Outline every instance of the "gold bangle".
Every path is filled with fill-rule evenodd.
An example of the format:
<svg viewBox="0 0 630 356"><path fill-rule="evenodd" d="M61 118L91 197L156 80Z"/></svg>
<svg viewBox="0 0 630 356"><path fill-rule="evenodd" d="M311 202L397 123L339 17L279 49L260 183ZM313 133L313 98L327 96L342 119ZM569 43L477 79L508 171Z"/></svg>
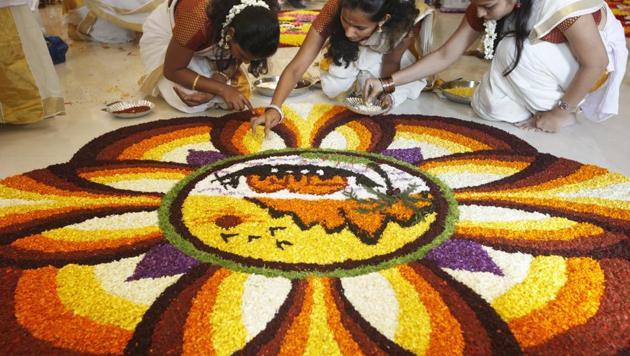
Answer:
<svg viewBox="0 0 630 356"><path fill-rule="evenodd" d="M200 74L197 74L193 82L191 90L196 90L196 86L198 81L200 77Z"/></svg>
<svg viewBox="0 0 630 356"><path fill-rule="evenodd" d="M385 94L390 94L394 92L395 90L395 85L392 76L384 78L379 79L380 82L382 87Z"/></svg>

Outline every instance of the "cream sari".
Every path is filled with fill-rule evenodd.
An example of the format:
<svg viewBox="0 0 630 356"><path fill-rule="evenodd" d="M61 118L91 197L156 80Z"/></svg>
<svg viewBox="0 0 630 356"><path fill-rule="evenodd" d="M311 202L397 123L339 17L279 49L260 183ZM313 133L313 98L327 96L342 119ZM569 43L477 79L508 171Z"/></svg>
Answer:
<svg viewBox="0 0 630 356"><path fill-rule="evenodd" d="M36 19L35 14L31 9L32 4L27 1L11 0L12 1L0 4L0 57L0 123L19 124L29 124L64 113L64 101L60 83L45 42L41 28Z"/></svg>
<svg viewBox="0 0 630 356"><path fill-rule="evenodd" d="M529 23L531 30L529 38L525 40L520 61L516 69L506 77L502 74L513 62L515 55L515 40L511 37L504 38L499 44L489 70L484 76L473 97L472 106L478 115L485 119L496 121L518 122L529 119L535 113L551 110L563 96L579 68L579 64L573 55L567 43L554 44L540 40L566 19L603 10L599 30L609 58L608 78L604 84L594 91L588 94L580 106L586 118L593 121L603 121L618 113L619 89L625 72L628 53L623 28L604 1L600 0L534 0L531 17Z"/></svg>
<svg viewBox="0 0 630 356"><path fill-rule="evenodd" d="M137 32L141 32L143 24L150 13L165 0L64 0L64 6L65 20L68 25L69 35L74 39L91 40L108 43L119 43L133 40Z"/></svg>
<svg viewBox="0 0 630 356"><path fill-rule="evenodd" d="M403 34L394 43L390 43L388 33L384 32L375 32L368 38L359 44L358 59L347 66L343 65L336 65L326 58L320 62L321 73L320 77L322 90L328 97L341 99L352 91L359 93L362 92L363 84L367 78L380 78L384 54L389 52L402 41L407 34ZM415 63L418 58L429 53L432 47L433 9L421 0L416 0L416 6L420 11L414 22L416 28L413 45L401 56L400 68L402 69ZM421 79L397 86L395 92L391 94L392 100L392 107L396 107L406 100L416 100L427 83L426 79Z"/></svg>
<svg viewBox="0 0 630 356"><path fill-rule="evenodd" d="M227 106L222 98L217 95L208 102L192 107L182 101L173 88L176 87L183 92L189 94L193 91L163 77L163 66L167 49L172 37L172 29L174 25L174 11L178 0L173 0L171 4L163 3L148 17L144 24L142 36L140 40L140 53L145 69L144 75L140 81L142 93L155 96L161 95L168 104L180 111L188 113L197 113L213 108L226 108ZM195 53L188 66L189 69L207 78L217 71L216 60L229 58L229 51L221 49L216 44ZM239 69L233 84L248 97L251 95L249 82L244 72Z"/></svg>

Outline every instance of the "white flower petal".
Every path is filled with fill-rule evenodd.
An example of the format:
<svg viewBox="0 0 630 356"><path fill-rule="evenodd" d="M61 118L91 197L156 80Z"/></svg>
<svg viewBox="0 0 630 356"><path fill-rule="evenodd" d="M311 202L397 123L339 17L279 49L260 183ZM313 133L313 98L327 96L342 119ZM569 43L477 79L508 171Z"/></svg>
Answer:
<svg viewBox="0 0 630 356"><path fill-rule="evenodd" d="M388 280L379 273L370 273L370 274L354 277L342 278L341 282L344 289L344 294L361 316L380 332L391 340L394 340L396 330L398 326L398 317L399 307L395 292Z"/></svg>
<svg viewBox="0 0 630 356"><path fill-rule="evenodd" d="M254 274L249 277L245 283L242 299L242 316L244 325L247 331L247 340L249 341L259 333L264 330L266 326L276 315L279 309L285 301L291 289L291 284L290 280L281 277L271 278Z"/></svg>

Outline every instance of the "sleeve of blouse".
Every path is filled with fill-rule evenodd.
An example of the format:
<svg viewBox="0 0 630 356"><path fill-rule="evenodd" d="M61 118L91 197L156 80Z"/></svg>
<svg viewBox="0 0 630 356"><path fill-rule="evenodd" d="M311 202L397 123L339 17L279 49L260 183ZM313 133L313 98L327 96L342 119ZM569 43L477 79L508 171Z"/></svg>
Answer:
<svg viewBox="0 0 630 356"><path fill-rule="evenodd" d="M320 74L321 87L324 94L330 98L334 98L340 95L340 94L348 92L353 86L356 81L359 70L356 66L356 62L351 62L347 67L344 65L337 65L331 62L327 71L322 71Z"/></svg>
<svg viewBox="0 0 630 356"><path fill-rule="evenodd" d="M553 43L561 43L566 42L566 38L563 33L568 30L580 17L569 17L559 24L552 30L548 34L541 38L541 40ZM599 25L601 18L601 12L598 10L592 14L593 17L596 24Z"/></svg>
<svg viewBox="0 0 630 356"><path fill-rule="evenodd" d="M320 12L315 19L312 24L312 28L322 35L322 37L327 38L331 35L332 30L333 22L335 18L338 14L340 9L340 0L328 0L325 4Z"/></svg>
<svg viewBox="0 0 630 356"><path fill-rule="evenodd" d="M210 36L210 32L209 20L206 11L208 1L186 0L180 0L175 11L174 20L175 24L173 28L173 38L182 46L197 51L207 43Z"/></svg>
<svg viewBox="0 0 630 356"><path fill-rule="evenodd" d="M484 31L483 21L481 18L477 17L477 8L474 4L470 4L466 10L465 15L465 17L468 23L475 31L480 32Z"/></svg>

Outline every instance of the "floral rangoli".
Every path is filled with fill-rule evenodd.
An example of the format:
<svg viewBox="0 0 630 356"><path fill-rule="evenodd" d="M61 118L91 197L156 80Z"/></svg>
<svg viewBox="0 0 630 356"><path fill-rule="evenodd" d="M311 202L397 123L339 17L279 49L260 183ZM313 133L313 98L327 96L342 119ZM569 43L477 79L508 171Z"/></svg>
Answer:
<svg viewBox="0 0 630 356"><path fill-rule="evenodd" d="M319 10L285 10L287 11L282 11L278 14L278 18L280 27L280 47L297 47L301 46L314 20L320 12Z"/></svg>
<svg viewBox="0 0 630 356"><path fill-rule="evenodd" d="M0 180L1 350L3 354L306 354L480 354L616 354L630 348L630 179L604 169L541 153L522 140L496 128L449 118L417 115L362 116L336 106L303 104L283 107L287 118L265 139L251 133L247 114L162 120L121 128L90 141L67 162Z"/></svg>

